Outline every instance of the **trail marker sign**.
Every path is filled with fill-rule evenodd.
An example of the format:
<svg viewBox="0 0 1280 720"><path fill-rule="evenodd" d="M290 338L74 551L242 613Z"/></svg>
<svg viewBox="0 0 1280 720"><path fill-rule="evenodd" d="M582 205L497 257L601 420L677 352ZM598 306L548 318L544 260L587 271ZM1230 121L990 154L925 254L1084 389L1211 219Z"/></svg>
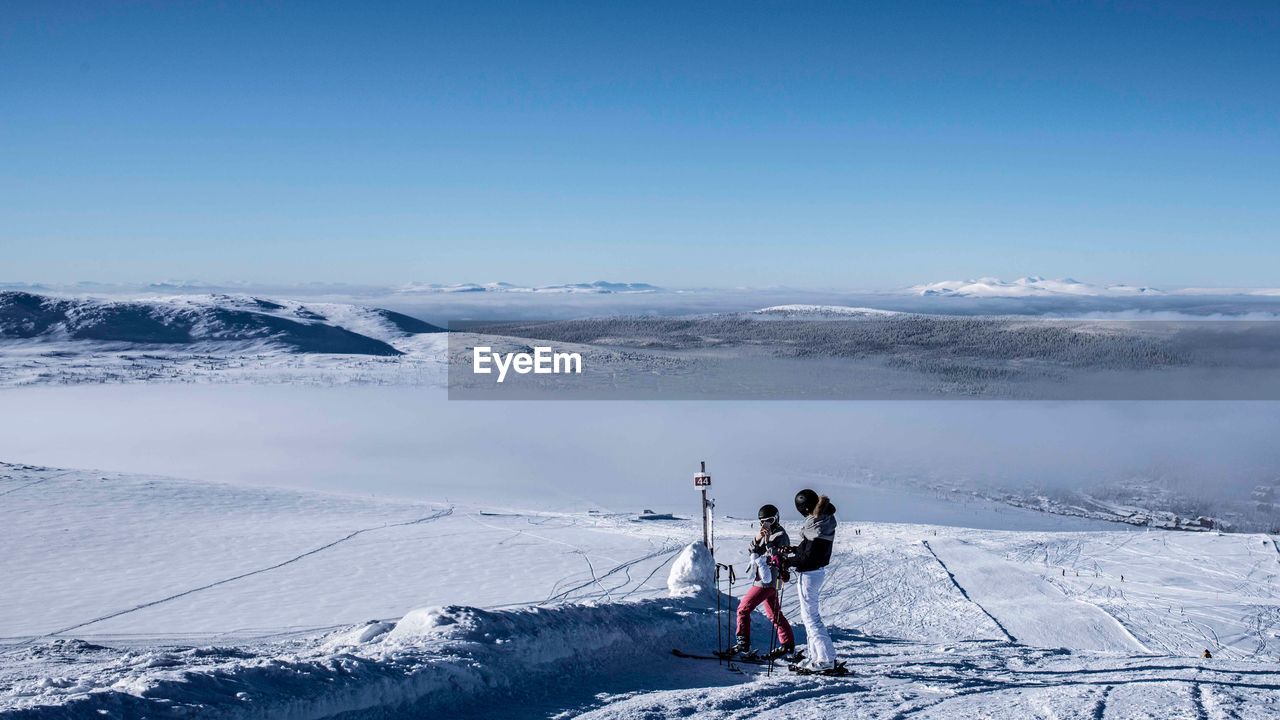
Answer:
<svg viewBox="0 0 1280 720"><path fill-rule="evenodd" d="M700 466L700 472L696 473L693 479L695 487L701 490L701 512L703 524L703 542L714 557L714 518L713 514L714 508L714 500L708 498L707 491L711 484L711 476L706 473L705 461L701 461Z"/></svg>

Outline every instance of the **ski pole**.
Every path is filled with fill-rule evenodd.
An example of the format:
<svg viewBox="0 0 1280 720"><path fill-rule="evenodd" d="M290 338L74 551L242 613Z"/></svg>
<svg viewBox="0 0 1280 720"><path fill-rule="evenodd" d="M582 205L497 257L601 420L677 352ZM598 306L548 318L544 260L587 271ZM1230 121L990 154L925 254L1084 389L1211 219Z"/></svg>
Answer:
<svg viewBox="0 0 1280 720"><path fill-rule="evenodd" d="M767 675L771 676L774 665L776 659L773 652L779 625L778 619L782 618L783 608L782 610L783 592L785 589L785 584L781 577L781 564L779 564L779 577L775 580L777 599L777 612L778 618L775 619L773 631L770 644L770 660Z"/></svg>
<svg viewBox="0 0 1280 720"><path fill-rule="evenodd" d="M721 619L721 603L720 580L720 563L715 563L716 611L717 637L717 654L722 648Z"/></svg>
<svg viewBox="0 0 1280 720"><path fill-rule="evenodd" d="M771 676L774 663L774 652L776 644L777 625L776 621L770 633L770 642L768 656L769 658L768 675Z"/></svg>
<svg viewBox="0 0 1280 720"><path fill-rule="evenodd" d="M770 639L768 655L769 659L769 665L768 674L771 675L773 664L773 654L775 647L775 643L777 631L777 625L776 618L770 617L773 627L770 633ZM780 579L780 575L774 578L772 584L775 590L775 598ZM776 558L771 554L771 559ZM776 563L771 564L776 565ZM767 601L766 608L767 610Z"/></svg>
<svg viewBox="0 0 1280 720"><path fill-rule="evenodd" d="M728 605L726 616L726 635L729 634L728 629L729 619L731 614L737 612L734 605L733 588L736 578L735 569L733 563L727 564L729 580ZM736 638L735 643L736 646Z"/></svg>

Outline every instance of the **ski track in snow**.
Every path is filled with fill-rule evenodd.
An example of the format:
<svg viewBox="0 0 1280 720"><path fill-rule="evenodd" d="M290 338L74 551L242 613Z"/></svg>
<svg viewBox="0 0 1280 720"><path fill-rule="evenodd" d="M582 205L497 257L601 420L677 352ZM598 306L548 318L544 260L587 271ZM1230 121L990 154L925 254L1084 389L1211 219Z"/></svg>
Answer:
<svg viewBox="0 0 1280 720"><path fill-rule="evenodd" d="M452 514L453 509L449 508L427 516L409 521L359 529L331 542L277 563L216 581L162 598L137 605L43 634L19 644L25 645L40 639L46 639L81 629L114 618L136 612L242 579L278 569L334 547L366 533L390 528L417 525L436 520Z"/></svg>
<svg viewBox="0 0 1280 720"><path fill-rule="evenodd" d="M958 587L997 621L1013 641L1031 645L1105 651L1114 650L1145 653L1150 651L1114 618L1096 605L1067 595L1047 579L962 540L943 540L929 547L941 563L944 555L958 568L964 583L952 573Z"/></svg>
<svg viewBox="0 0 1280 720"><path fill-rule="evenodd" d="M36 485L58 479L59 478L69 476L76 471L67 471L45 477L40 477L35 480L28 482L17 487L0 492L0 498Z"/></svg>
<svg viewBox="0 0 1280 720"><path fill-rule="evenodd" d="M552 595L537 604L544 605L569 599L593 599L592 596L575 598L574 593L592 585L599 586L606 600L610 597L610 593L626 586L630 581L629 568L644 561L663 555L668 555L668 559L654 569L646 579L630 591L628 596L646 585L649 578L679 552L679 547L664 546L655 551L618 564L602 575L597 576L592 567L591 572L591 580ZM602 581L620 572L629 573L617 587L610 589L603 586ZM590 566L590 560L583 551L584 556Z"/></svg>
<svg viewBox="0 0 1280 720"><path fill-rule="evenodd" d="M921 542L946 573L954 586L964 598L980 610L992 621L1009 642L1014 643L1019 642L998 619L980 603L973 599L948 566L934 550L927 539Z"/></svg>
<svg viewBox="0 0 1280 720"><path fill-rule="evenodd" d="M1147 647L1158 652L1184 652L1187 647L1210 647L1225 657L1240 659L1273 658L1272 639L1280 636L1280 606L1277 602L1276 566L1270 560L1274 541L1264 536L1226 536L1237 550L1244 549L1243 556L1227 564L1208 560L1213 544L1223 542L1211 534L1195 540L1176 533L1132 533L1119 542L1089 544L1090 564L1080 565L1085 540L1037 542L1012 551L1011 558L1051 570L1044 579L1073 597L1089 602L1111 615ZM1171 585L1164 577L1173 572L1188 580ZM1127 579L1117 568L1131 568ZM1079 580L1076 575L1077 569L1084 569Z"/></svg>
<svg viewBox="0 0 1280 720"><path fill-rule="evenodd" d="M847 678L755 677L730 699L719 693L676 692L650 694L603 704L582 716L591 718L698 717L729 718L778 709L788 717L836 717L845 716L897 718L925 717L992 718L1059 717L1101 718L1170 717L1268 717L1265 706L1280 703L1280 670L1274 665L1258 669L1209 667L1186 659L1163 658L1131 663L1113 655L1062 653L1000 643L940 649L915 643L882 645L873 639L837 642L837 648L854 672ZM1056 664L1073 665L1090 661L1107 667L1042 669ZM1034 712L1030 709L1041 703L1059 707L1055 713ZM1256 713L1238 711L1256 704ZM657 704L643 709L642 703Z"/></svg>
<svg viewBox="0 0 1280 720"><path fill-rule="evenodd" d="M624 588L632 582L629 572L631 567L664 554L668 556L664 562L651 570L644 580L632 587L623 598L630 597L643 588L649 587L649 580L678 553L681 547L674 538L666 537L661 547L654 551L623 561L603 555L598 556L616 564L602 575L597 575L588 550L577 544L545 536L522 529L516 529L512 535L534 538L542 542L561 545L582 556L587 566L590 579L561 591L561 586L572 579L572 575L559 578L544 600L507 603L486 607L490 609L536 605L540 606L572 599L581 600L604 598L611 599L612 593ZM508 529L482 521L475 515L467 515L470 520L490 530L504 531ZM603 581L620 572L626 574L617 585L609 589L603 585ZM595 585L600 588L600 594L576 595L579 591ZM659 591L666 588L652 588Z"/></svg>

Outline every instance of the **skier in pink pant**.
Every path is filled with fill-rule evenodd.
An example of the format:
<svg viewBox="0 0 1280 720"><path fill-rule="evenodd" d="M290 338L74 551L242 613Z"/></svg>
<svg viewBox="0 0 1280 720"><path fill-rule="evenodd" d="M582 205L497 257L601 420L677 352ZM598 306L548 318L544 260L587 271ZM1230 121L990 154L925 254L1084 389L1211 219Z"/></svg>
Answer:
<svg viewBox="0 0 1280 720"><path fill-rule="evenodd" d="M759 509L760 531L750 544L750 551L752 556L753 580L752 586L743 597L738 607L736 631L737 643L731 650L731 654L753 655L750 638L751 628L750 617L755 608L763 604L766 615L774 625L780 645L773 653L774 657L789 656L794 652L794 638L791 626L783 614L777 590L785 580L783 576L784 569L780 556L781 551L789 545L789 538L779 521L779 511L774 505L765 505Z"/></svg>

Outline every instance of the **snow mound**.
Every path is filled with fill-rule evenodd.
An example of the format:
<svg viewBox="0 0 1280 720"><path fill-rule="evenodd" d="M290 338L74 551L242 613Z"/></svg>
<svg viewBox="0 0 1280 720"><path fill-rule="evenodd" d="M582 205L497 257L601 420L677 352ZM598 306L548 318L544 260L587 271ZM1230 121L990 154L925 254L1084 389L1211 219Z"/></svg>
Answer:
<svg viewBox="0 0 1280 720"><path fill-rule="evenodd" d="M714 592L714 559L706 546L700 543L694 543L686 546L673 562L668 581L669 594L673 597L695 596Z"/></svg>
<svg viewBox="0 0 1280 720"><path fill-rule="evenodd" d="M329 636L322 646L329 650L341 650L366 644L385 635L396 627L397 623L373 620L361 625L357 625Z"/></svg>
<svg viewBox="0 0 1280 720"><path fill-rule="evenodd" d="M1078 296L1098 296L1125 297L1163 294L1159 289L1142 286L1117 285L1103 286L1079 281L1071 278L1049 279L1038 276L1028 276L1012 281L1006 281L993 277L986 277L970 280L941 281L913 286L908 291L923 296L986 297L1013 297Z"/></svg>
<svg viewBox="0 0 1280 720"><path fill-rule="evenodd" d="M668 658L670 649L697 637L714 638L714 612L704 598L665 598L631 602L569 605L494 611L460 605L413 610L386 632L387 623L370 623L346 629L309 648L293 652L221 653L215 648L199 650L213 664L197 665L191 657L149 657L124 655L113 667L125 677L85 678L73 695L47 685L16 688L24 700L23 717L181 717L311 719L341 716L346 718L455 716L503 702L544 697L567 682L588 684L624 674L640 663L654 664ZM42 652L42 646L33 646L28 652ZM41 702L47 693L55 704Z"/></svg>

